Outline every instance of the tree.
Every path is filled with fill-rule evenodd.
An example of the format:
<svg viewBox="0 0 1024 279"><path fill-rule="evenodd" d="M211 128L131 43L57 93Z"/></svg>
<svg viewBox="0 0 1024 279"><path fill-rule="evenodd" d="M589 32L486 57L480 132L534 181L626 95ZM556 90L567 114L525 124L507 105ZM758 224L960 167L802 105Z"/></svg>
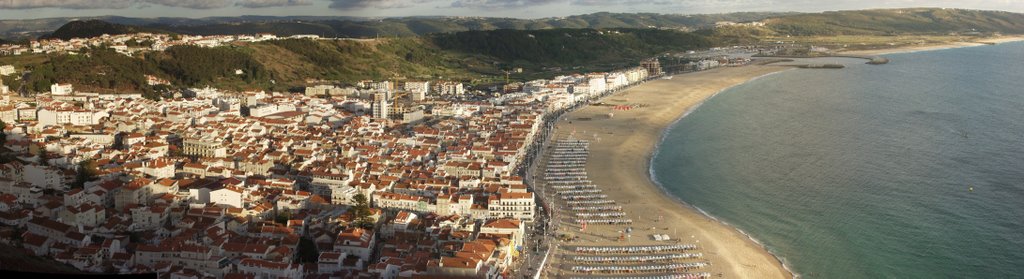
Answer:
<svg viewBox="0 0 1024 279"><path fill-rule="evenodd" d="M360 192L353 197L354 204L350 209L352 212L354 221L356 226L369 229L374 226L373 222L370 216L369 204L365 195Z"/></svg>
<svg viewBox="0 0 1024 279"><path fill-rule="evenodd" d="M125 133L117 133L114 138L114 142L112 143L111 148L117 150L123 150L124 148L124 141Z"/></svg>
<svg viewBox="0 0 1024 279"><path fill-rule="evenodd" d="M40 146L38 150L37 155L39 157L39 161L38 162L40 165L47 166L49 165L48 159L49 155L47 150L45 146Z"/></svg>
<svg viewBox="0 0 1024 279"><path fill-rule="evenodd" d="M176 145L172 145L170 146L169 147L169 154L167 154L171 157L184 157L186 156L182 150L182 147L180 147Z"/></svg>
<svg viewBox="0 0 1024 279"><path fill-rule="evenodd" d="M6 145L6 136L7 136L5 131L7 126L5 122L1 121L0 122L0 145Z"/></svg>
<svg viewBox="0 0 1024 279"><path fill-rule="evenodd" d="M282 211L277 214L274 219L275 222L280 224L287 225L288 220L290 220L291 216L291 215L290 211Z"/></svg>
<svg viewBox="0 0 1024 279"><path fill-rule="evenodd" d="M77 171L75 179L71 186L72 188L83 189L86 182L95 181L97 175L99 172L95 162L91 158L83 161L79 162Z"/></svg>
<svg viewBox="0 0 1024 279"><path fill-rule="evenodd" d="M297 247L298 258L296 256L296 263L317 263L319 255L318 249L313 241L307 237L302 237Z"/></svg>

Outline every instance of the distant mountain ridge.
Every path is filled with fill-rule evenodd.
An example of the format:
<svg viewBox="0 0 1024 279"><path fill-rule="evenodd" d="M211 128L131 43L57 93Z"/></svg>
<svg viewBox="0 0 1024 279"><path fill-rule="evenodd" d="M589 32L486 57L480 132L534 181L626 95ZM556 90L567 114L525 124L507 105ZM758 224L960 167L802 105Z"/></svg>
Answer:
<svg viewBox="0 0 1024 279"><path fill-rule="evenodd" d="M312 16L289 16L285 17L263 16L216 17L194 19L186 18L134 18L114 16L75 18L54 18L23 20L0 20L0 38L13 39L36 38L50 33L71 21L81 21L100 20L112 23L185 34L211 35L230 34L274 33L280 35L312 34L330 37L375 37L412 36L428 34L477 30L518 29L528 30L562 28L659 28L689 30L708 28L720 21L732 21L741 22L762 20L770 17L797 14L790 12L783 13L771 12L740 12L724 14L701 14L693 15L638 13L599 13L553 18L527 19L478 17L457 17L431 16L387 18Z"/></svg>
<svg viewBox="0 0 1024 279"><path fill-rule="evenodd" d="M1001 11L991 11L935 8L908 8L906 9L886 9L832 12L792 15L766 19L767 27L780 34L801 36L812 35L885 35L908 34L938 34L974 32L990 33L995 32L1011 34L1024 34L1024 14Z"/></svg>
<svg viewBox="0 0 1024 279"><path fill-rule="evenodd" d="M127 34L143 32L150 32L167 33L167 31L149 28L132 26L128 25L107 22L99 20L88 20L86 21L72 21L60 27L52 33L40 38L55 38L65 40L69 40L73 38L88 38L100 36L107 34L112 35Z"/></svg>
<svg viewBox="0 0 1024 279"><path fill-rule="evenodd" d="M741 24L687 31L685 27L665 28L671 24L683 27L688 19L696 26L712 26L726 17L689 19L684 16L603 13L573 17L532 20L485 18L424 17L376 20L304 20L259 22L260 16L250 22L162 26L153 24L140 26L92 20L68 23L47 36L66 38L137 32L171 32L183 34L230 34L268 32L280 35L315 34L326 36L339 29L349 33L335 36L368 37L382 36L380 40L280 40L215 48L180 46L140 57L129 57L99 46L88 51L90 55L44 54L28 55L20 62L33 73L23 80L7 79L12 84L19 83L32 92L44 92L54 82L71 82L78 88L100 92L142 92L151 96L162 89L147 85L144 75L152 75L171 81L172 86L187 87L210 85L232 89L270 88L281 90L305 86L309 80L328 80L350 82L367 79L450 79L476 82L482 84L500 82L503 71L512 68L523 68L525 73L515 77L523 80L573 72L604 71L634 65L641 59L668 53L761 42L779 36L871 35L886 38L891 35L993 33L1024 34L1024 14L990 11L931 9L892 9L786 15L756 20L764 24ZM763 15L730 15L740 23ZM607 27L597 28L580 26L621 26L645 26L634 28ZM548 21L571 27L552 28Z"/></svg>
<svg viewBox="0 0 1024 279"><path fill-rule="evenodd" d="M429 34L508 29L520 30L569 29L644 28L673 29L688 31L711 28L722 21L741 22L759 21L766 23L760 30L781 35L880 35L903 34L939 34L971 32L997 32L1011 34L1024 34L1024 14L999 11L929 8L909 8L804 13L742 12L738 13L689 15L641 13L599 13L562 17L535 19L476 17L430 17L374 18L315 16L294 16L284 17L262 16L217 17L195 19L183 18L131 18L114 16L76 19L64 18L21 20L0 20L0 38L11 39L34 38L47 35L74 20L88 22L99 20L155 32L167 32L183 34L209 35L271 33L284 36L300 34L312 34L327 37L363 38L386 37L409 37ZM94 26L114 32L124 31L124 27ZM84 30L72 33L90 34Z"/></svg>

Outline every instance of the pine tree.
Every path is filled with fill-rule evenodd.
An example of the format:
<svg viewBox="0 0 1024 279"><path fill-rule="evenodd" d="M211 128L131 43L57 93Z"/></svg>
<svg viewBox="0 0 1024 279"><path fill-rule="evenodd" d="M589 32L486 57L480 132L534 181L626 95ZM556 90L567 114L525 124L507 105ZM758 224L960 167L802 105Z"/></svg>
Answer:
<svg viewBox="0 0 1024 279"><path fill-rule="evenodd" d="M373 227L373 222L370 216L370 211L368 202L366 196L360 193L353 197L354 204L350 210L352 210L354 221L356 226L368 229Z"/></svg>

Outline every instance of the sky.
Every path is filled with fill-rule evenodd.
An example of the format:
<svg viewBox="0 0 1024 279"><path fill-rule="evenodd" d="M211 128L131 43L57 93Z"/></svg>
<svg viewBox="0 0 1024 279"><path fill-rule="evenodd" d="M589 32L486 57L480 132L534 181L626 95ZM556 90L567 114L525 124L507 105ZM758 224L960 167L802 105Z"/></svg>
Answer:
<svg viewBox="0 0 1024 279"><path fill-rule="evenodd" d="M372 17L433 16L475 16L529 18L556 17L601 12L622 12L626 13L645 12L678 14L721 13L743 11L785 11L808 12L877 8L930 7L960 8L1024 12L1024 0L0 0L0 19L21 19L63 17L78 17L112 15L131 17L182 17L197 18L215 16L263 15L278 16L349 16Z"/></svg>

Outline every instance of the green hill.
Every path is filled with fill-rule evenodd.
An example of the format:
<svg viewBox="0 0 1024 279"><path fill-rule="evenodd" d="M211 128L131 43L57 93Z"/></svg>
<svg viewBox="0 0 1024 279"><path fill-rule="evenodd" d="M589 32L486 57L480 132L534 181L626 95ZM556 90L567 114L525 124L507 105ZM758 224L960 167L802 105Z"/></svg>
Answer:
<svg viewBox="0 0 1024 279"><path fill-rule="evenodd" d="M111 16L76 18L55 18L20 20L0 20L0 37L21 39L27 37L34 38L41 34L47 35L70 22L77 21L89 22L98 20L131 27L170 31L174 33L208 35L232 34L273 33L278 35L313 34L329 37L371 38L377 37L412 36L429 34L481 30L511 29L528 30L563 28L656 28L693 30L710 27L719 21L755 21L774 16L789 15L794 13L752 12L689 15L642 13L600 13L552 18L530 19L471 17L409 17L376 19L345 17L290 16L286 17L260 16L218 17L193 19L189 18L134 18ZM118 32L121 27L101 27L112 34Z"/></svg>
<svg viewBox="0 0 1024 279"><path fill-rule="evenodd" d="M353 82L366 79L450 79L484 82L494 81L511 65L525 68L529 74L520 78L527 78L553 67L570 69L577 72L611 69L636 64L637 60L667 52L710 47L716 45L716 38L682 31L650 29L556 29L528 31L503 29L490 31L473 31L439 34L423 37L368 39L318 40L295 39L248 43L212 48L185 46L172 47L163 52L149 53L142 57L129 57L108 49L94 48L79 54L43 54L14 57L20 66L32 71L22 83L31 92L45 92L53 82L71 83L81 90L97 92L134 92L153 93L159 89L145 84L145 74L167 79L180 88L210 85L230 89L271 89L282 90L305 85L308 79L333 80L343 82ZM560 72L545 72L544 76Z"/></svg>
<svg viewBox="0 0 1024 279"><path fill-rule="evenodd" d="M445 51L419 38L374 40L283 40L209 48L190 46L176 46L159 53L150 53L143 57L130 57L104 48L93 48L78 54L40 54L4 58L32 71L25 80L17 82L32 92L46 92L53 83L73 83L77 89L88 92L119 92L152 93L159 89L145 84L145 75L152 75L169 80L175 87L196 87L211 85L227 89L272 89L281 90L304 85L307 78L352 82L364 79L379 79L399 77L418 78L453 78L467 80L479 77L480 73L495 74L493 67L495 60L484 57L468 57L452 52Z"/></svg>
<svg viewBox="0 0 1024 279"><path fill-rule="evenodd" d="M271 33L283 36L302 34L313 34L328 37L358 38L393 37L409 37L429 34L506 29L525 30L538 30L568 28L575 29L642 28L689 30L710 29L716 22L727 21L739 22L764 21L768 23L767 29L780 34L804 36L821 35L947 34L951 32L998 32L1010 34L1024 34L1024 14L996 11L929 8L909 8L813 13L744 12L721 14L700 14L694 15L639 13L598 13L561 17L530 19L473 17L413 17L376 19L345 17L317 17L303 16L283 17L261 16L220 17L194 19L184 18L130 18L113 16L85 18L62 31L60 27L76 20L68 18L58 18L23 20L0 20L0 38L21 38L57 29L56 37L66 38L131 32L133 28L153 32L163 31L176 33L205 35ZM111 24L104 24L96 20L104 21Z"/></svg>
<svg viewBox="0 0 1024 279"><path fill-rule="evenodd" d="M842 35L861 43L868 37L887 40L895 34L921 36L980 33L1024 34L1024 14L1002 12L947 9L892 9L779 15L765 19L765 13L690 16L600 13L570 17L529 20L500 18L432 17L385 19L374 21L326 18L273 23L277 18L250 17L244 22L233 22L228 19L207 19L196 25L174 25L185 33L242 33L313 34L343 36L358 37L381 37L376 39L302 40L280 40L255 43L241 43L215 48L178 46L159 53L149 53L142 57L130 57L105 49L95 48L80 54L34 54L15 57L0 57L0 61L32 71L24 80L4 79L14 87L44 93L53 82L70 82L82 90L102 92L143 92L151 95L161 89L145 85L145 75L154 75L171 81L176 88L210 85L230 89L267 89L282 90L305 85L308 79L350 82L366 79L452 79L481 82L492 82L503 78L502 70L520 66L527 71L512 78L527 79L569 72L602 71L636 64L638 60L666 53L738 44L756 43L763 39L790 35L802 38L835 39ZM141 27L96 21L70 22L52 35L65 38L163 29L150 26ZM686 32L687 26L709 26L718 21L745 21L763 19L765 26L753 27L729 26ZM622 26L640 26L644 28L619 28ZM652 26L677 28L647 28Z"/></svg>
<svg viewBox="0 0 1024 279"><path fill-rule="evenodd" d="M85 21L72 21L65 24L50 34L41 38L55 38L65 40L69 40L73 38L86 38L97 37L106 34L114 35L123 34L128 34L142 32L149 32L168 33L165 31L149 28L139 27L119 24L98 20L89 20Z"/></svg>
<svg viewBox="0 0 1024 279"><path fill-rule="evenodd" d="M155 23L148 26L186 34L199 34L203 35L257 33L261 32L272 33L279 35L314 34L328 37L371 38L380 36L387 37L405 37L439 33L496 30L501 29L534 30L566 28L581 29L636 28L654 28L692 30L711 27L717 21L755 21L774 16L786 15L794 13L777 13L745 12L741 13L694 15L640 13L600 13L554 18L530 19L473 17L421 17L391 18L376 20L355 20L351 19L325 20L291 20L285 19L273 21L228 22L199 25L179 25Z"/></svg>
<svg viewBox="0 0 1024 279"><path fill-rule="evenodd" d="M307 78L312 78L350 82L367 79L387 79L399 77L412 78L452 78L469 80L481 73L495 72L491 65L497 60L486 57L470 56L443 50L421 38L391 38L378 40L302 40L296 39L271 41L247 45L255 58L267 67L278 82L300 84Z"/></svg>
<svg viewBox="0 0 1024 279"><path fill-rule="evenodd" d="M821 13L792 15L766 19L767 27L782 34L801 36L840 35L868 35L921 34L941 35L952 33L980 32L984 33L999 32L1009 34L1024 34L1024 14L998 11L989 11L954 9L924 8L915 8L911 9L894 9L828 12Z"/></svg>
<svg viewBox="0 0 1024 279"><path fill-rule="evenodd" d="M697 34L672 30L644 29L555 29L527 31L502 29L491 31L472 31L429 35L429 39L442 48L451 51L487 55L513 64L529 66L592 66L609 68L632 63L640 59L671 51L677 51L707 48L716 45L714 39Z"/></svg>

